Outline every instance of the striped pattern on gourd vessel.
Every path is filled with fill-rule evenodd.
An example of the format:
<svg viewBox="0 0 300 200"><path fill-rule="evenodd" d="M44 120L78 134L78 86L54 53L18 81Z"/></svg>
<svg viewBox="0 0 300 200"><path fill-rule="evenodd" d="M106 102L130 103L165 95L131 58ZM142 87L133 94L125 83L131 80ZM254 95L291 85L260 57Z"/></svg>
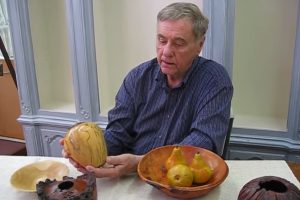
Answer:
<svg viewBox="0 0 300 200"><path fill-rule="evenodd" d="M102 129L96 124L92 122L80 122L82 123L75 124L67 133L64 139L64 149L68 155L69 154L71 158L79 164L84 167L90 165L96 167L102 166L106 162L107 152L107 148Z"/></svg>

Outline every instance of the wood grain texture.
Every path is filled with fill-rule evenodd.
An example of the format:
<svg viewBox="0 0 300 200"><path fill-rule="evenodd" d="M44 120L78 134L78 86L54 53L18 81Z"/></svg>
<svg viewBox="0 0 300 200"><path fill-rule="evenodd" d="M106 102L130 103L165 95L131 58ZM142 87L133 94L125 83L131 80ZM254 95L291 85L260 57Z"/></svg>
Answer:
<svg viewBox="0 0 300 200"><path fill-rule="evenodd" d="M291 162L287 162L287 163L294 174L295 176L298 180L300 183L300 163Z"/></svg>
<svg viewBox="0 0 300 200"><path fill-rule="evenodd" d="M23 131L22 128L21 124L17 121L17 119L21 114L18 92L13 80L10 74L7 66L4 60L0 60L0 64L3 64L4 75L0 77L0 132L0 136L2 136L19 139L24 139Z"/></svg>

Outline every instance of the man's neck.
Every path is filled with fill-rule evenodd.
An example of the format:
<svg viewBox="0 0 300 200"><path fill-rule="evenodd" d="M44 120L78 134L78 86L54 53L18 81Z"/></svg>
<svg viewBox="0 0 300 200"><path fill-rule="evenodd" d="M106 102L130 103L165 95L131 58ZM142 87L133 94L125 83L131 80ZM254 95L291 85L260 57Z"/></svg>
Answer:
<svg viewBox="0 0 300 200"><path fill-rule="evenodd" d="M177 87L178 86L182 83L183 78L176 78L168 76L167 77L167 81L168 87L172 89L173 88Z"/></svg>

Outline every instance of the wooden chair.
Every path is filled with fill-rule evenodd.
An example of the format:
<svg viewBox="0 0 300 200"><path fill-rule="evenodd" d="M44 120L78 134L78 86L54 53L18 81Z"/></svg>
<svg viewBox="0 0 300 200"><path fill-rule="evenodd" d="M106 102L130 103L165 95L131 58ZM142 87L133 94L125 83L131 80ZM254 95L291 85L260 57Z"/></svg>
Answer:
<svg viewBox="0 0 300 200"><path fill-rule="evenodd" d="M223 148L223 152L221 156L224 160L226 159L227 151L228 151L228 147L230 139L231 133L232 128L234 119L233 117L230 117L229 123L226 136L225 139L224 145Z"/></svg>

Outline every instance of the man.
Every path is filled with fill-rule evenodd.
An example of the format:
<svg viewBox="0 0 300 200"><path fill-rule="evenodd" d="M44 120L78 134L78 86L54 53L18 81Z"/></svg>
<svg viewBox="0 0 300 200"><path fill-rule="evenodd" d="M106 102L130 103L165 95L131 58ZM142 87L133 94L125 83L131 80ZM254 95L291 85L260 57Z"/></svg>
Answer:
<svg viewBox="0 0 300 200"><path fill-rule="evenodd" d="M136 171L138 163L144 154L156 147L172 144L193 145L208 149L221 155L224 140L229 121L231 101L233 91L232 84L225 69L216 62L199 57L203 46L208 25L208 21L202 14L198 7L190 3L175 3L166 7L159 12L157 18L157 37L156 46L157 58L141 64L132 70L126 77L116 97L116 105L108 114L109 122L105 134L109 156L107 160L107 167L97 168L88 166L84 169L79 167L79 171L92 170L98 177L118 177ZM72 164L78 167L77 163Z"/></svg>

